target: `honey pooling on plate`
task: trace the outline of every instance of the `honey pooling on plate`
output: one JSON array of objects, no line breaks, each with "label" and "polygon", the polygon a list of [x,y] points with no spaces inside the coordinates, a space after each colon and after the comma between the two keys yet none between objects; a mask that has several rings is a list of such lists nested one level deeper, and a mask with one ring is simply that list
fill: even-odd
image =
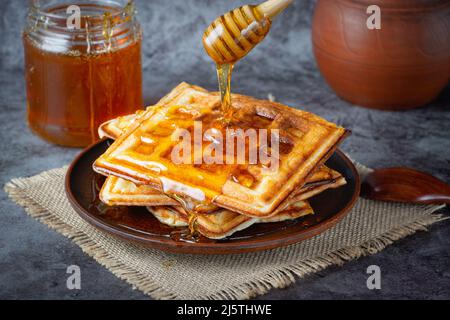
[{"label": "honey pooling on plate", "polygon": [[277,15],[290,4],[293,0],[270,0],[257,6],[251,5],[246,5],[235,9],[217,18],[205,31],[203,37],[203,44],[206,51],[216,64],[222,107],[222,111],[225,119],[228,120],[232,117],[233,111],[231,101],[231,78],[234,64],[245,56],[258,44],[264,39],[270,30],[271,26],[271,19]]}]

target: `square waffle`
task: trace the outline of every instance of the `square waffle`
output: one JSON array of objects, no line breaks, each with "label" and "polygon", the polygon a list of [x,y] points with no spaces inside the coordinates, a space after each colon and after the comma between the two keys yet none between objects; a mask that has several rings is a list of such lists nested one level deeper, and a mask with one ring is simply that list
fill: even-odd
[{"label": "square waffle", "polygon": [[293,190],[304,185],[307,179],[332,153],[338,144],[347,134],[346,130],[310,113],[290,108],[280,104],[239,95],[233,95],[233,106],[236,110],[236,122],[232,124],[236,127],[249,127],[259,129],[278,129],[280,133],[280,149],[279,166],[276,171],[264,170],[261,164],[235,165],[173,164],[169,154],[178,142],[171,138],[175,131],[181,129],[192,130],[193,120],[206,121],[220,112],[220,99],[217,93],[210,93],[201,88],[182,83],[158,103],[157,107],[149,108],[139,117],[131,125],[94,164],[94,170],[105,175],[114,175],[139,184],[148,184],[161,191],[194,198],[199,201],[210,201],[217,205],[243,214],[260,218],[272,215],[277,207]]},{"label": "square waffle", "polygon": [[[157,190],[149,185],[137,185],[132,182],[126,180],[115,176],[108,176],[100,192],[100,199],[106,204],[112,206],[118,205],[127,206],[157,206],[180,205],[177,201]],[[292,194],[295,199],[299,201],[307,199],[330,188],[337,188],[345,183],[345,178],[337,172],[325,166],[321,166],[308,180],[304,187],[294,190]],[[196,211],[203,213],[208,213],[218,209],[216,205],[214,205],[196,207]]]},{"label": "square waffle", "polygon": [[[111,206],[116,205],[156,206],[165,205],[177,205],[176,201],[153,188],[147,185],[138,185],[120,178],[113,176],[109,176],[106,181],[101,191],[100,196],[103,202]],[[312,197],[328,189],[336,188],[345,184],[345,178],[339,173],[325,166],[321,166],[307,180],[306,184],[301,188],[294,191],[293,194],[297,200],[304,200]],[[99,137],[104,138],[117,139],[135,120],[143,114],[142,109],[133,114],[119,117],[108,121],[102,124],[99,128]],[[216,210],[217,206],[212,205],[206,208],[202,206],[202,212],[208,212]]]},{"label": "square waffle", "polygon": [[[137,185],[129,181],[113,176],[109,176],[106,180],[100,193],[100,197],[103,202],[111,206],[118,205],[150,206],[177,205],[177,201],[160,192],[148,185]],[[345,184],[345,178],[339,173],[325,166],[321,166],[308,178],[306,183],[302,188],[294,190],[293,195],[297,201],[308,199],[328,189],[336,188]],[[104,138],[117,139],[135,120],[143,114],[144,110],[140,110],[133,114],[119,117],[108,121],[102,124],[99,128],[99,137]],[[214,205],[198,207],[197,210],[203,213],[215,211],[218,207]]]}]

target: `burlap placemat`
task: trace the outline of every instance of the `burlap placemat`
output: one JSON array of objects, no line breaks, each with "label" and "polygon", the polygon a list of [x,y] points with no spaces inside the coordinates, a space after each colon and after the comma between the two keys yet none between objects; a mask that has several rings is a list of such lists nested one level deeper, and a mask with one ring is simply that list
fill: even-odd
[{"label": "burlap placemat", "polygon": [[[33,177],[14,179],[5,186],[5,190],[15,202],[24,207],[28,214],[73,240],[86,253],[108,269],[118,277],[125,280],[133,286],[154,298],[163,299],[246,299],[266,292],[272,288],[278,288],[286,286],[309,273],[316,272],[326,267],[378,252],[394,241],[420,230],[425,230],[426,226],[444,218],[440,214],[431,214],[442,206],[423,206],[378,202],[360,199],[352,211],[335,227],[313,238],[298,244],[262,252],[237,255],[211,256],[169,254],[156,250],[146,248],[117,239],[96,229],[81,219],[71,207],[64,193],[64,179],[66,167],[45,172]],[[366,172],[366,168],[360,167],[362,175]]]}]

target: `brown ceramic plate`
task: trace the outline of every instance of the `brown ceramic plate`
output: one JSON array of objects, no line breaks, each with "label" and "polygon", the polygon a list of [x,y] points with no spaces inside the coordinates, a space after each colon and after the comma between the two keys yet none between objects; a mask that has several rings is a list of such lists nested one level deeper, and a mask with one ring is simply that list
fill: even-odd
[{"label": "brown ceramic plate", "polygon": [[350,160],[340,150],[336,151],[326,164],[344,175],[347,181],[347,185],[336,189],[326,191],[312,198],[310,202],[316,213],[312,215],[290,221],[262,224],[256,224],[244,230],[238,232],[223,240],[211,240],[203,237],[197,242],[173,240],[171,236],[180,231],[162,224],[143,207],[109,207],[100,202],[97,195],[105,178],[92,170],[92,164],[107,148],[110,142],[104,140],[85,149],[74,161],[67,172],[66,181],[66,192],[69,200],[76,212],[84,219],[99,229],[126,240],[136,242],[149,247],[171,252],[194,254],[229,254],[265,250],[288,245],[302,241],[318,234],[330,228],[342,219],[353,206],[359,196],[360,184],[358,173]]}]

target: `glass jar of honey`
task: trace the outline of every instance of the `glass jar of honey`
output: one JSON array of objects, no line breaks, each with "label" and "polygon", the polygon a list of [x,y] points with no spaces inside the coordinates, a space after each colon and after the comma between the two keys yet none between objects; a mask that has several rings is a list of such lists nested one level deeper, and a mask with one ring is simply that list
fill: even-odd
[{"label": "glass jar of honey", "polygon": [[125,0],[98,0],[90,1],[76,0],[68,2],[64,0],[33,0],[28,14],[26,26],[23,35],[27,97],[27,115],[29,125],[32,131],[48,141],[61,145],[76,147],[85,146],[98,140],[97,128],[103,122],[121,115],[130,114],[143,107],[142,89],[141,42],[142,37],[133,2]]}]

